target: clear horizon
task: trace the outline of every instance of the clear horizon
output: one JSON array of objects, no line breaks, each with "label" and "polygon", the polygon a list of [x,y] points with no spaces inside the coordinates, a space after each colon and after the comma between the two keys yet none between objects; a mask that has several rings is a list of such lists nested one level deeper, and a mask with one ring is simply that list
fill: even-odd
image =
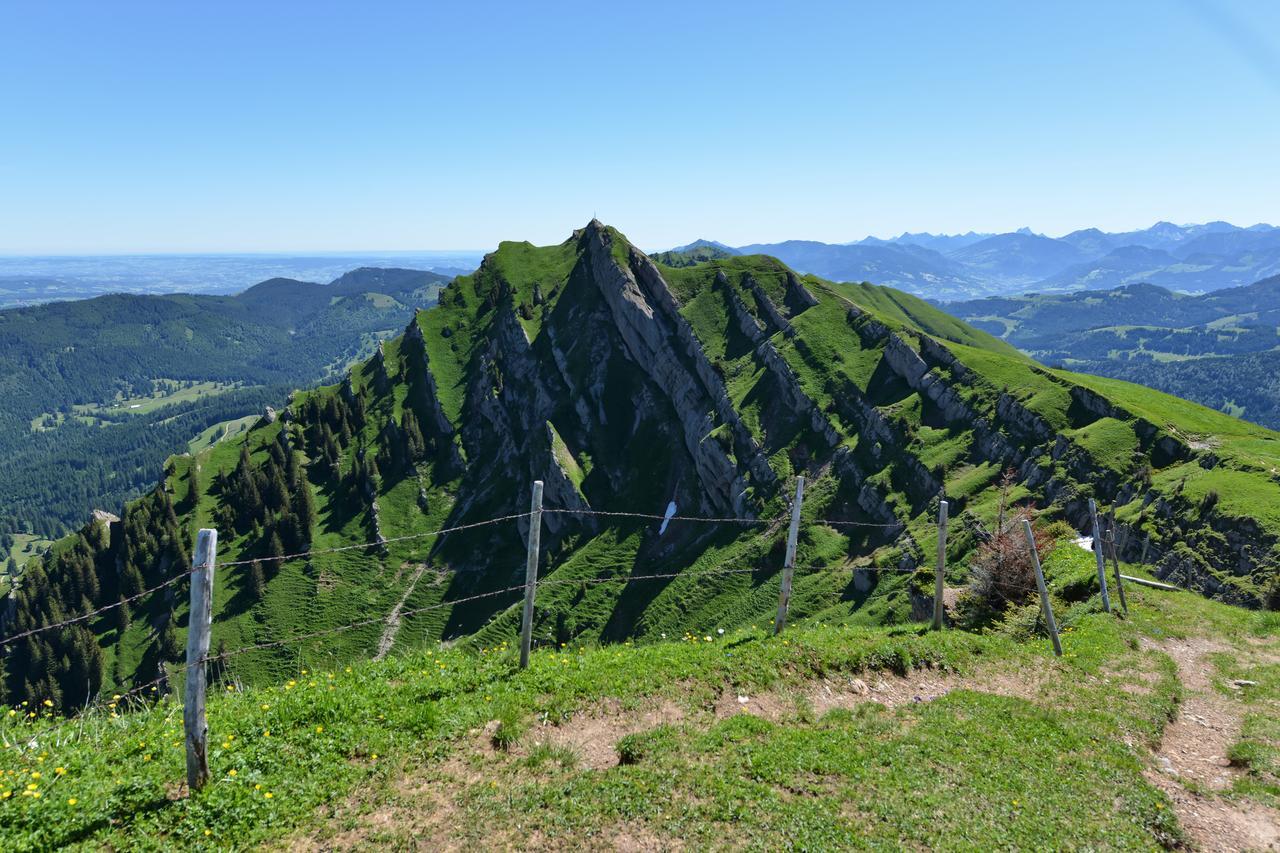
[{"label": "clear horizon", "polygon": [[[10,258],[147,257],[224,257],[228,256],[295,257],[368,257],[382,255],[416,255],[425,256],[478,255],[493,251],[498,247],[496,242],[492,246],[481,248],[455,248],[443,247],[421,248],[323,249],[262,249],[243,251],[234,250],[214,251],[196,249],[156,251],[137,250],[33,253],[0,251],[0,258]],[[888,234],[867,234],[849,240],[823,241],[833,245],[849,245],[869,238],[894,239],[906,233],[918,234],[928,233],[934,236],[962,236],[970,230],[980,233],[1010,233],[1025,227],[1042,236],[1057,238],[1095,226],[1083,225],[1060,233],[1047,233],[1030,226],[1021,226],[1001,232],[981,232],[977,229],[949,232],[926,232],[921,229],[907,229]],[[641,246],[645,252],[663,251],[702,240],[716,241],[733,248],[755,244],[775,244],[795,240],[813,240],[808,237],[786,236],[734,244],[703,234],[663,246]],[[1189,227],[1220,221],[1242,228],[1261,226],[1276,227],[1270,222],[1256,222],[1244,223],[1218,219],[1202,219],[1185,222],[1160,220],[1144,225],[1116,229],[1107,233],[1122,233],[1144,230],[1162,222],[1169,222],[1180,227]],[[603,220],[606,224],[617,228],[630,237],[626,227]],[[499,242],[508,242],[515,238],[503,238]],[[562,241],[553,239],[548,244]]]},{"label": "clear horizon", "polygon": [[999,1],[974,9],[937,1],[902,10],[817,2],[781,15],[773,4],[652,4],[600,7],[470,4],[464,9],[395,2],[364,9],[325,3],[106,6],[84,1],[8,7],[0,15],[0,86],[11,130],[0,138],[0,254],[26,256],[475,252],[507,239],[554,244],[596,215],[647,248],[664,248],[704,237],[733,245],[800,239],[842,243],[909,232],[1008,232],[1024,226],[1055,237],[1088,226],[1114,232],[1143,229],[1156,222],[1275,222],[1280,188],[1280,4],[1243,0],[1075,4],[1066,10]]}]

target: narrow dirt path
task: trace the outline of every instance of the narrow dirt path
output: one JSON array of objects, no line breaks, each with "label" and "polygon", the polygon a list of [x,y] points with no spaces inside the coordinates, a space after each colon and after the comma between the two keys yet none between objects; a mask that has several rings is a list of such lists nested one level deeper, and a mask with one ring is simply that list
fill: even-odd
[{"label": "narrow dirt path", "polygon": [[427,569],[427,564],[423,563],[418,566],[410,580],[403,595],[388,615],[385,624],[384,631],[379,641],[378,648],[372,660],[380,661],[389,653],[394,643],[401,624],[401,613],[408,599],[415,589],[418,582]]},{"label": "narrow dirt path", "polygon": [[1185,694],[1176,718],[1166,727],[1155,757],[1155,768],[1147,773],[1149,780],[1169,796],[1182,826],[1197,848],[1205,851],[1280,850],[1280,814],[1262,805],[1232,802],[1215,795],[1230,788],[1240,770],[1231,766],[1226,754],[1239,735],[1244,710],[1237,701],[1218,693],[1212,685],[1213,664],[1207,656],[1219,652],[1235,652],[1229,646],[1202,638],[1188,638],[1143,643],[1145,647],[1166,653],[1175,661]]}]

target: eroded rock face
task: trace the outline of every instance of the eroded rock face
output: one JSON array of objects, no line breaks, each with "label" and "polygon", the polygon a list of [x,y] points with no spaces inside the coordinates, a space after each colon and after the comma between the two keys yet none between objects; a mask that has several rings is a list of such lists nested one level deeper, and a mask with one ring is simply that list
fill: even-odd
[{"label": "eroded rock face", "polygon": [[[594,221],[562,247],[573,267],[557,267],[556,278],[512,283],[495,266],[475,288],[484,305],[474,324],[484,331],[466,366],[465,410],[457,425],[444,416],[418,324],[410,327],[400,354],[407,374],[421,373],[409,396],[427,434],[444,445],[466,451],[454,457],[462,478],[454,517],[496,506],[524,510],[529,481],[543,480],[546,505],[568,511],[546,517],[550,548],[577,532],[593,534],[601,527],[592,515],[651,476],[647,510],[659,511],[670,496],[684,514],[750,518],[797,473],[837,478],[828,517],[876,525],[863,546],[893,545],[907,571],[921,559],[921,548],[904,523],[934,504],[948,477],[947,464],[1012,470],[1038,506],[1052,505],[1081,530],[1088,526],[1086,497],[1105,494],[1105,503],[1152,500],[1148,490],[1093,459],[1074,431],[1103,417],[1132,424],[1143,452],[1166,464],[1194,453],[1179,439],[1090,390],[1028,364],[1038,383],[1058,382],[1070,396],[1070,430],[1056,429],[1018,390],[984,376],[942,341],[894,320],[893,325],[832,293],[825,293],[845,315],[850,341],[874,367],[870,380],[827,369],[821,347],[799,330],[822,329],[823,314],[811,326],[799,318],[806,310],[831,310],[814,290],[789,271],[716,262],[701,279],[671,277],[610,230]],[[1272,543],[1251,545],[1246,531],[1219,530],[1208,547],[1214,570],[1246,575],[1265,562]],[[961,455],[941,464],[921,444],[925,426],[965,440]],[[1153,508],[1166,517],[1187,514],[1161,497]],[[365,370],[386,370],[385,356],[372,360]],[[700,340],[694,328],[724,336]],[[958,496],[952,506],[962,513],[966,496]]]},{"label": "eroded rock face", "polygon": [[621,267],[612,255],[610,237],[603,228],[589,227],[583,237],[592,276],[611,312],[617,330],[630,358],[666,396],[678,418],[685,448],[704,487],[709,508],[723,514],[750,511],[744,499],[747,484],[718,442],[703,440],[716,427],[709,413],[715,409],[716,398],[725,394],[721,385],[718,395],[706,382],[715,374],[685,320],[679,315],[676,300],[656,269],[647,258],[631,256],[637,272]]}]

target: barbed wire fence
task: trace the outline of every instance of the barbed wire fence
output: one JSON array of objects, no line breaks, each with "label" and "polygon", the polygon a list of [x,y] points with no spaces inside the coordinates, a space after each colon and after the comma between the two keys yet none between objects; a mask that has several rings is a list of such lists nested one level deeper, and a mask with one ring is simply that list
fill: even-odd
[{"label": "barbed wire fence", "polygon": [[[728,524],[764,527],[759,538],[766,541],[788,523],[774,635],[785,630],[795,574],[870,572],[913,573],[918,567],[819,564],[799,566],[795,564],[804,495],[804,478],[799,476],[788,515],[764,518],[699,516],[542,507],[542,481],[535,482],[529,511],[364,543],[309,550],[266,559],[279,563],[321,555],[384,548],[387,544],[425,539],[528,519],[526,581],[398,612],[398,618],[407,619],[479,601],[525,594],[521,623],[520,667],[529,666],[537,588],[635,583],[681,579],[696,582],[704,578],[757,575],[769,567],[723,567],[587,578],[538,578],[542,515],[554,514],[661,522],[663,531],[671,523]],[[186,675],[182,699],[189,789],[197,790],[209,782],[206,702],[210,666],[238,656],[312,641],[387,622],[385,613],[334,627],[304,632],[211,653],[214,569],[250,565],[262,558],[216,561],[217,530],[203,529],[198,532],[192,566],[143,591],[88,612],[16,633],[0,640],[0,650],[23,639],[85,622],[191,578],[191,597],[186,658],[149,681],[111,695],[109,708],[125,707],[169,690],[170,683]],[[1127,611],[1123,581],[1137,582],[1170,589],[1178,587],[1121,574],[1118,560],[1114,509],[1105,519],[1110,523],[1104,528],[1093,501],[1089,501],[1099,582],[1105,611],[1111,611],[1104,565],[1109,556],[1122,608]],[[1039,594],[1040,608],[1056,656],[1063,652],[1030,520],[1022,519],[1036,585],[1015,585],[1017,592]],[[943,601],[949,502],[939,499],[932,628],[945,628]],[[809,524],[900,532],[907,530],[907,523],[819,518]],[[45,738],[82,723],[92,701],[90,696],[83,713],[68,717],[32,738]],[[1152,553],[1149,536],[1143,546],[1141,563]],[[1010,606],[1019,604],[1001,593]]]}]

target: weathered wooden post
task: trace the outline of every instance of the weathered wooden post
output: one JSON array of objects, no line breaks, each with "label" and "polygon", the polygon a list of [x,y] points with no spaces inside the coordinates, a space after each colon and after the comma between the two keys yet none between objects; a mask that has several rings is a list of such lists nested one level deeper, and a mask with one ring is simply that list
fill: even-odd
[{"label": "weathered wooden post", "polygon": [[939,630],[943,628],[944,616],[944,604],[943,600],[947,529],[948,521],[949,503],[945,500],[941,500],[939,505],[938,522],[938,540],[935,579],[934,611],[932,629]]},{"label": "weathered wooden post", "polygon": [[1043,612],[1056,656],[1062,656],[1062,649],[1045,580],[1037,551],[1033,532],[1030,520],[1024,518],[1023,525],[1034,570]]},{"label": "weathered wooden post", "polygon": [[791,593],[799,526],[805,479],[798,475],[785,553],[783,574],[778,609],[775,621],[775,635],[779,634],[785,626]]},{"label": "weathered wooden post", "polygon": [[202,529],[198,531],[195,551],[195,559],[191,580],[190,608],[186,660],[186,686],[184,698],[184,722],[188,789],[193,792],[204,787],[209,779],[207,740],[208,734],[206,711],[207,662],[210,640],[217,531],[212,529]]},{"label": "weathered wooden post", "polygon": [[1106,578],[1105,558],[1096,502],[1091,498],[1088,503],[1092,523],[1093,543],[1102,602],[1105,612],[1110,613],[1111,608]]},{"label": "weathered wooden post", "polygon": [[527,546],[526,581],[522,623],[520,668],[528,668],[530,654],[540,543],[540,534],[543,492],[543,481],[539,480],[533,482]]},{"label": "weathered wooden post", "polygon": [[1112,526],[1108,531],[1108,543],[1114,570],[1114,576],[1122,611],[1127,615],[1127,601],[1117,554],[1117,548],[1114,536],[1114,521],[1113,519]]}]

